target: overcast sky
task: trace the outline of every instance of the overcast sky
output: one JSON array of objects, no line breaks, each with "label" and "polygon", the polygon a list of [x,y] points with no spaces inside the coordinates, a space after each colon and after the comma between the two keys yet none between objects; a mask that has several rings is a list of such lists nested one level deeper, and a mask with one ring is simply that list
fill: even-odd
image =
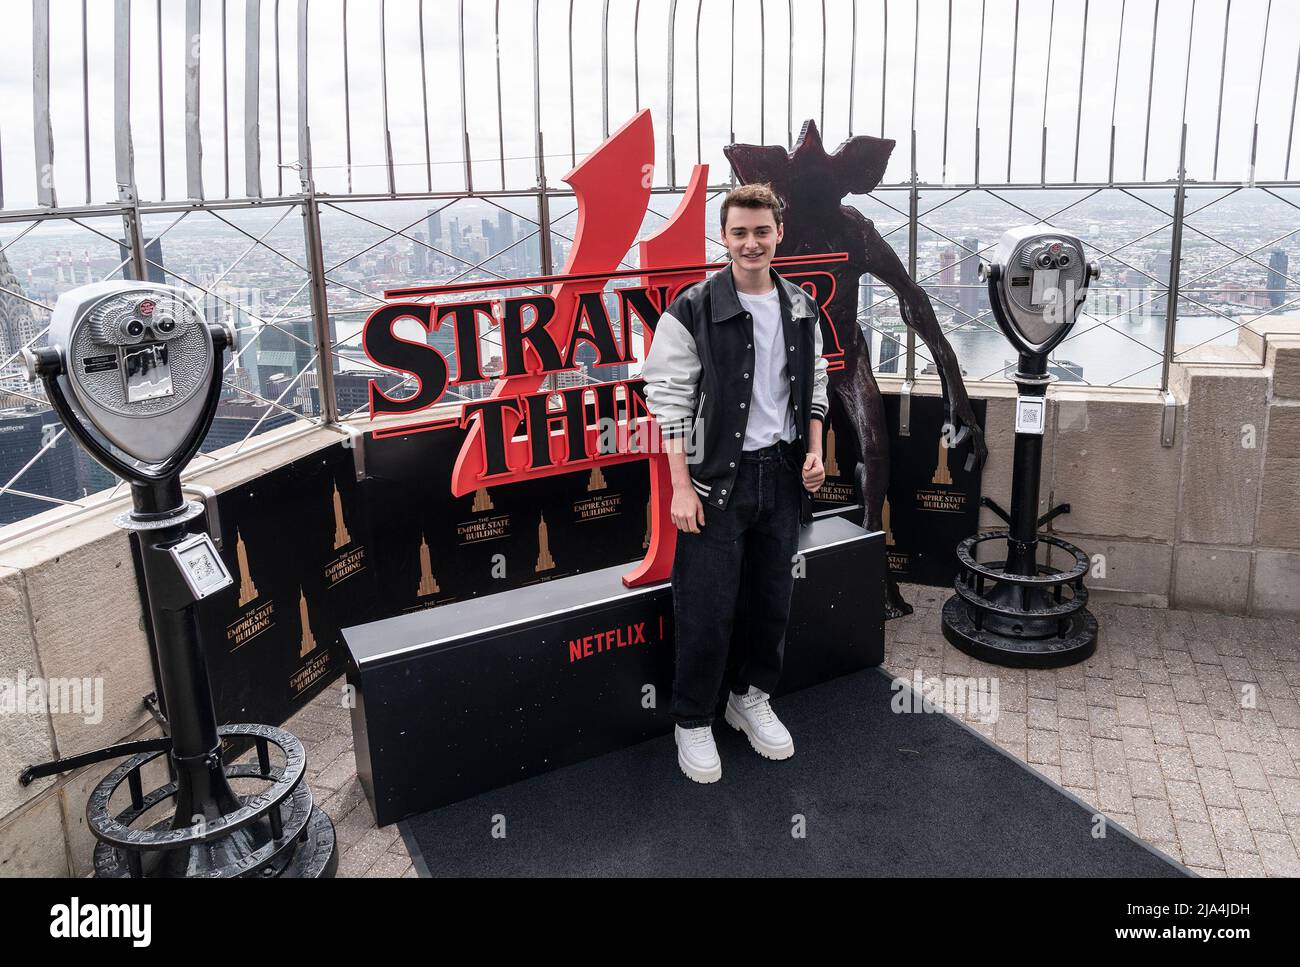
[{"label": "overcast sky", "polygon": [[[677,183],[684,183],[697,156],[696,25],[699,21],[699,142],[714,183],[727,179],[721,149],[730,139],[786,143],[788,58],[794,50],[793,127],[824,114],[824,138],[832,146],[850,134],[850,90],[853,133],[882,134],[882,82],[885,95],[883,134],[899,142],[886,182],[906,180],[908,133],[915,119],[921,180],[952,183],[972,180],[978,115],[982,181],[1003,181],[1008,177],[1008,139],[1013,105],[1012,181],[1038,181],[1045,114],[1048,181],[1073,181],[1085,1],[1053,0],[795,0],[792,32],[787,0],[681,0],[676,5],[674,90]],[[1162,0],[1151,62],[1156,0],[1089,0],[1077,180],[1106,179],[1114,111],[1116,179],[1147,180],[1175,177],[1180,123],[1187,114],[1189,177],[1211,179],[1219,124],[1218,178],[1247,180],[1255,114],[1259,121],[1258,180],[1282,180],[1293,120],[1300,19],[1291,0],[1233,0],[1227,26],[1227,67],[1222,71],[1227,0]],[[427,189],[418,0],[348,0],[346,33],[351,112],[352,191],[386,192],[379,41],[386,36],[388,113],[399,192]],[[553,184],[602,138],[601,39],[603,0],[540,0],[541,108],[548,178]],[[199,42],[205,196],[225,196],[221,11],[225,10],[230,195],[244,196],[246,0],[203,0]],[[641,105],[652,108],[657,140],[656,183],[667,184],[667,83],[669,0],[640,0],[639,43],[634,45],[635,0],[609,0],[609,126],[615,129],[635,112],[634,48],[639,57]],[[5,209],[23,209],[35,203],[32,0],[0,0],[6,27],[0,61],[0,143]],[[318,189],[347,192],[343,0],[310,0],[310,122]],[[55,186],[62,206],[86,202],[81,0],[50,0]],[[434,190],[463,189],[457,0],[425,0],[422,5]],[[500,0],[499,14],[506,186],[519,189],[535,183],[533,0]],[[276,193],[275,19],[279,10],[283,158],[297,161],[297,0],[260,0],[262,193]],[[493,2],[465,3],[465,81],[475,188],[501,188]],[[140,197],[161,199],[156,0],[132,0],[132,133]],[[91,201],[116,197],[113,155],[113,1],[89,0],[88,62]],[[185,198],[184,63],[187,44],[184,0],[162,0],[162,86],[167,198]],[[1019,6],[1014,101],[1012,97],[1012,35]],[[572,12],[574,98],[569,97],[570,8]],[[285,192],[297,191],[297,173],[284,172]],[[1300,145],[1294,146],[1290,175],[1300,172]]]}]

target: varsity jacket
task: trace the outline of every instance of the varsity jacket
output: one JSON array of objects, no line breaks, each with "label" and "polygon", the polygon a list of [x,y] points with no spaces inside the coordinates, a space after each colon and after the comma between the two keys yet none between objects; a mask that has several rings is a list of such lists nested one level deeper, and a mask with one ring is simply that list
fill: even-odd
[{"label": "varsity jacket", "polygon": [[[754,380],[753,320],[736,295],[733,273],[728,266],[682,292],[659,319],[642,371],[647,402],[664,439],[686,439],[690,479],[703,502],[725,509],[733,492],[741,456]],[[827,363],[822,354],[822,336],[817,307],[805,291],[771,271],[778,293],[796,433],[795,447],[801,458],[807,453],[809,422],[813,417],[825,421],[828,408]],[[802,523],[811,523],[813,496],[803,488]]]}]

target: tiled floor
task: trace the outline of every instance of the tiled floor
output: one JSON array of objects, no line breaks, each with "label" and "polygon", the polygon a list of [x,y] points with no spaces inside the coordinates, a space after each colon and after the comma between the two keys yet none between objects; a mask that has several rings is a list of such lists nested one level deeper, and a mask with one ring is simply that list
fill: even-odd
[{"label": "tiled floor", "polygon": [[[997,679],[998,712],[995,723],[982,722],[974,709],[960,716],[984,735],[1116,821],[1204,876],[1300,876],[1300,625],[1291,620],[1246,618],[1101,604],[1092,607],[1102,626],[1102,643],[1089,662],[1059,670],[1015,670],[983,664],[953,649],[941,635],[939,614],[945,595],[941,589],[910,587],[904,590],[916,614],[886,625],[886,669],[906,680],[952,677]],[[307,744],[309,778],[318,801],[335,822],[340,852],[338,876],[414,877],[414,866],[396,825],[377,830],[356,777],[349,714],[338,687],[331,687],[285,725]]]}]

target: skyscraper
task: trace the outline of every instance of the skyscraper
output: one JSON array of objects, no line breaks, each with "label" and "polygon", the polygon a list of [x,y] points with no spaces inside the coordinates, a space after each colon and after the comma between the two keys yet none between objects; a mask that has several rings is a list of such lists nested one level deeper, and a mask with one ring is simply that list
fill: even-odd
[{"label": "skyscraper", "polygon": [[[145,275],[146,281],[156,284],[169,284],[167,275],[163,268],[164,264],[161,242],[159,238],[145,239]],[[122,279],[132,279],[132,271],[130,263],[131,253],[125,240],[118,239],[119,257],[123,265],[121,271]]]},{"label": "skyscraper", "polygon": [[960,261],[959,274],[961,320],[963,324],[970,324],[979,313],[983,289],[978,277],[979,255],[979,240],[975,238],[966,238],[963,244],[967,252]]},{"label": "skyscraper", "polygon": [[0,250],[0,362],[6,360],[34,339],[39,328],[32,311],[32,306],[19,297],[22,287],[4,253]]},{"label": "skyscraper", "polygon": [[1288,253],[1279,247],[1269,253],[1269,267],[1267,275],[1267,300],[1270,308],[1275,308],[1287,301],[1289,296],[1287,280],[1288,266]]},{"label": "skyscraper", "polygon": [[439,246],[442,239],[442,218],[440,213],[431,212],[427,215],[428,237],[428,241],[431,246]]},{"label": "skyscraper", "polygon": [[1159,252],[1153,258],[1148,273],[1152,278],[1146,280],[1149,290],[1144,296],[1143,301],[1150,300],[1143,314],[1158,315],[1164,314],[1167,310],[1168,302],[1167,294],[1171,268],[1171,254],[1167,252]]},{"label": "skyscraper", "polygon": [[505,210],[499,210],[497,214],[496,242],[498,251],[505,249],[514,242],[514,229],[513,216]]}]

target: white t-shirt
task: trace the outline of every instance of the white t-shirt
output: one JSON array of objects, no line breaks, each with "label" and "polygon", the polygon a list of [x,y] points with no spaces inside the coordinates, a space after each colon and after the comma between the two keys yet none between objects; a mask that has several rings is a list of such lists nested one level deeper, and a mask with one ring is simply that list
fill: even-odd
[{"label": "white t-shirt", "polygon": [[757,296],[737,292],[741,305],[750,313],[753,322],[754,370],[752,378],[754,382],[743,445],[744,450],[763,449],[781,440],[794,441],[796,433],[790,397],[790,386],[786,350],[781,320],[779,295],[775,286],[768,294]]}]

